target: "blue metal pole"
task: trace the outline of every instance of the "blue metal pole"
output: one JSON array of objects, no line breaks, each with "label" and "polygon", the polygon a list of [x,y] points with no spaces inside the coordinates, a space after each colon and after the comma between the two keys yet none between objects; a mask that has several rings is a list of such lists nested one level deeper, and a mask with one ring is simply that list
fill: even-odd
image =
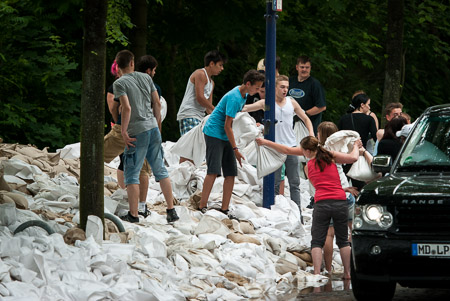
[{"label": "blue metal pole", "polygon": [[[265,138],[272,141],[275,141],[275,70],[276,48],[276,18],[278,17],[272,7],[272,1],[267,0],[266,6],[266,46],[265,69],[265,89],[266,93],[264,122],[265,126]],[[274,172],[272,174],[265,176],[263,180],[263,207],[268,208],[274,204],[275,187]]]}]

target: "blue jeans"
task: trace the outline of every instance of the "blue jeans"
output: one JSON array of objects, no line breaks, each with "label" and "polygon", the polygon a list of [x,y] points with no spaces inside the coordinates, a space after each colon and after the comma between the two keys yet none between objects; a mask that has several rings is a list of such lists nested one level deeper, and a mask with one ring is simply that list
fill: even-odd
[{"label": "blue jeans", "polygon": [[133,143],[136,147],[125,147],[123,156],[124,164],[124,171],[125,185],[134,184],[139,184],[139,175],[145,159],[146,158],[152,169],[156,181],[169,177],[169,175],[164,164],[164,155],[162,147],[162,139],[158,128],[157,127],[132,137],[137,139]]},{"label": "blue jeans", "polygon": [[[285,174],[288,179],[289,183],[290,193],[290,197],[298,206],[300,210],[301,215],[300,191],[300,186],[299,165],[299,161],[298,156],[294,155],[287,155],[285,163]],[[275,193],[279,195],[279,191],[281,179],[281,172],[282,166],[275,172]]]}]

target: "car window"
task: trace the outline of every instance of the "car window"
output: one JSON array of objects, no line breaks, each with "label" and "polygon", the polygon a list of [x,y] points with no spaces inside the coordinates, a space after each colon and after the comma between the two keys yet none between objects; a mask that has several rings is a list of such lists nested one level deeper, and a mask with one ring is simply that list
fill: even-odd
[{"label": "car window", "polygon": [[399,164],[398,168],[421,168],[425,167],[429,168],[438,169],[449,170],[450,166],[450,117],[444,116],[437,116],[422,119],[411,134],[411,136],[403,152],[400,156]]}]

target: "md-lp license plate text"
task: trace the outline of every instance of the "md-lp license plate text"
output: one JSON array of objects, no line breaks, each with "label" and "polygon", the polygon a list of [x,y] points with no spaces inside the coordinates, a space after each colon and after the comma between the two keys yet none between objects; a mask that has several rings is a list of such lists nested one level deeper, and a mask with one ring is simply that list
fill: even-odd
[{"label": "md-lp license plate text", "polygon": [[416,244],[412,244],[412,256],[421,256],[442,257],[449,257],[450,259],[450,244],[436,244],[418,243],[414,243]]}]

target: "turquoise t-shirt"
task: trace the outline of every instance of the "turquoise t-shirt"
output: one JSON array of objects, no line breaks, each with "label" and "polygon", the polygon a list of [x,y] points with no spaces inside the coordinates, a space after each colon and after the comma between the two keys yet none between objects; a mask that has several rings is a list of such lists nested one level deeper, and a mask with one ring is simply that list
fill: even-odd
[{"label": "turquoise t-shirt", "polygon": [[239,90],[239,85],[224,95],[211,114],[211,115],[206,122],[203,131],[206,135],[220,139],[228,142],[228,138],[225,132],[224,127],[226,116],[230,117],[235,118],[236,114],[241,111],[246,102],[246,98],[243,98]]}]

